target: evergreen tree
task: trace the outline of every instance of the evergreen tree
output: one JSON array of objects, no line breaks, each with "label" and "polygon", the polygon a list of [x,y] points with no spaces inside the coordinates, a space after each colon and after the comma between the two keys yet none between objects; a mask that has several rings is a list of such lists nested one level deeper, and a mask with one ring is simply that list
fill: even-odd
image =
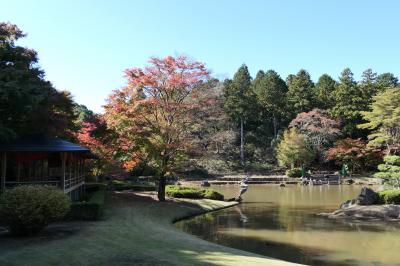
[{"label": "evergreen tree", "polygon": [[257,96],[264,114],[268,117],[268,119],[272,122],[274,130],[274,137],[276,138],[279,125],[284,119],[286,115],[285,113],[286,109],[286,99],[287,87],[285,81],[278,75],[279,74],[271,69],[264,74],[259,82],[254,82],[253,88]]},{"label": "evergreen tree", "polygon": [[362,115],[367,122],[358,126],[361,128],[371,129],[373,133],[368,136],[369,140],[369,146],[376,147],[385,147],[389,155],[393,149],[398,149],[400,144],[400,88],[391,88],[379,93],[373,98],[373,102],[371,106],[371,111],[362,112]]},{"label": "evergreen tree", "polygon": [[315,86],[314,92],[316,100],[316,105],[321,109],[328,109],[332,108],[335,104],[335,99],[334,94],[335,88],[336,90],[337,83],[332,77],[327,74],[323,74],[319,79]]},{"label": "evergreen tree", "polygon": [[398,189],[400,189],[400,156],[392,155],[388,156],[384,156],[384,162],[386,163],[378,165],[379,172],[375,173],[373,177],[385,179],[385,183],[386,183]]},{"label": "evergreen tree", "polygon": [[241,163],[244,164],[244,125],[247,120],[251,119],[254,114],[254,108],[256,108],[256,98],[251,88],[251,77],[249,72],[247,66],[243,64],[238,70],[235,74],[233,80],[226,80],[224,83],[224,95],[225,99],[224,108],[233,121],[238,122],[240,127],[240,155]]},{"label": "evergreen tree", "polygon": [[376,83],[377,77],[377,73],[374,72],[370,69],[366,69],[362,74],[362,79],[359,85],[364,97],[367,104],[370,104],[373,96],[378,92],[379,88]]},{"label": "evergreen tree", "polygon": [[73,112],[73,102],[72,97],[69,92],[63,91],[57,91],[50,82],[44,79],[45,73],[39,68],[37,53],[33,50],[16,45],[15,42],[19,39],[24,37],[25,35],[17,26],[9,23],[0,23],[0,141],[8,140],[15,137],[30,134],[43,134],[64,137],[72,137],[75,127],[73,123],[75,116]]},{"label": "evergreen tree", "polygon": [[345,136],[354,137],[358,137],[363,134],[357,128],[357,124],[360,124],[362,120],[361,116],[360,111],[364,111],[368,108],[366,105],[364,96],[360,88],[355,81],[353,77],[353,74],[349,68],[346,68],[341,74],[339,84],[336,89],[334,94],[335,102],[335,106],[332,107],[330,111],[334,117],[340,119],[343,127],[342,131]]},{"label": "evergreen tree", "polygon": [[314,104],[313,89],[314,85],[309,74],[306,70],[302,69],[295,76],[289,75],[287,79],[288,90],[287,97],[289,105],[289,109],[292,110],[292,116],[293,116],[301,112],[305,112],[310,110],[313,108]]},{"label": "evergreen tree", "polygon": [[378,86],[380,91],[382,91],[387,88],[393,88],[398,86],[399,84],[398,78],[391,73],[383,73],[379,75],[378,75],[376,79],[377,86]]}]

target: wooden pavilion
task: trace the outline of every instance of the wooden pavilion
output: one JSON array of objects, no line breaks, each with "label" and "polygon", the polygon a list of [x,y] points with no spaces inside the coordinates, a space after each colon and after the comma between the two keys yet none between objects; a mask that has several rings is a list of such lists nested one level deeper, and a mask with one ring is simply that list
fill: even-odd
[{"label": "wooden pavilion", "polygon": [[37,137],[38,136],[18,139],[5,143],[0,143],[0,152],[1,156],[0,173],[1,180],[0,185],[1,190],[21,185],[48,185],[58,187],[73,200],[79,200],[84,193],[85,175],[85,160],[91,156],[90,150],[76,144],[57,138]]}]

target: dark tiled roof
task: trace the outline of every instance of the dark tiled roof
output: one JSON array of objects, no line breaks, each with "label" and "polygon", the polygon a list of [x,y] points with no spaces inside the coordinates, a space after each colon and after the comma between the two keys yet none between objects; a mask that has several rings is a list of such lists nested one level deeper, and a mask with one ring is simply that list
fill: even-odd
[{"label": "dark tiled roof", "polygon": [[68,151],[73,152],[90,152],[90,150],[86,148],[81,146],[58,138],[38,137],[26,137],[24,138],[16,139],[6,143],[0,143],[0,152],[6,152],[4,151],[11,152],[64,152]]}]

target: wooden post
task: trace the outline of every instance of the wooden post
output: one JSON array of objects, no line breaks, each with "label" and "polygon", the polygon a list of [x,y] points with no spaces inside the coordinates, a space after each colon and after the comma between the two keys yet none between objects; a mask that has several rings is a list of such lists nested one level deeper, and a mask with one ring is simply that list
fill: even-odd
[{"label": "wooden post", "polygon": [[61,184],[61,188],[65,193],[65,186],[66,170],[66,153],[61,153],[62,167],[62,174],[60,182],[61,183],[60,186]]},{"label": "wooden post", "polygon": [[1,180],[0,185],[1,191],[4,191],[5,187],[6,175],[7,157],[6,153],[5,151],[2,155],[2,165]]}]

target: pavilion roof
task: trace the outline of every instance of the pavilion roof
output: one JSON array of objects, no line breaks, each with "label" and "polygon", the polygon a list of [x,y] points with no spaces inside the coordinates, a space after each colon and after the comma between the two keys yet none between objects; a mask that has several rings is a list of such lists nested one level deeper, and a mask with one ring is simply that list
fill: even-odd
[{"label": "pavilion roof", "polygon": [[85,152],[89,154],[90,150],[86,148],[76,144],[57,138],[52,138],[40,136],[28,136],[30,137],[25,137],[13,140],[9,142],[0,143],[0,152]]}]

